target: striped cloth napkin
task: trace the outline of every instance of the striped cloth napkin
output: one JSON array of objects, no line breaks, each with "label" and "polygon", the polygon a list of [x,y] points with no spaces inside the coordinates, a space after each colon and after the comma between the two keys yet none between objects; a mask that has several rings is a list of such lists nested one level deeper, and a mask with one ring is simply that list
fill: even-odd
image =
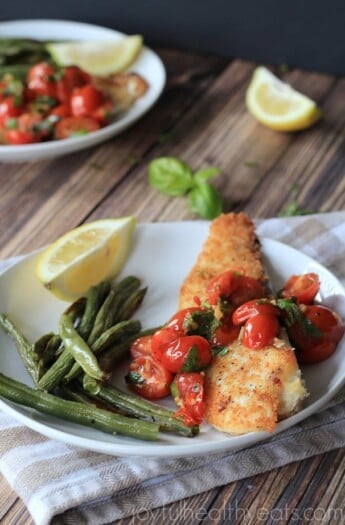
[{"label": "striped cloth napkin", "polygon": [[[0,470],[27,506],[36,524],[40,525],[75,524],[103,524],[144,511],[148,522],[151,510],[230,482],[252,476],[345,445],[345,389],[342,390],[324,410],[290,429],[279,434],[264,442],[233,453],[223,453],[209,456],[175,459],[113,457],[76,448],[47,438],[25,427],[4,413],[0,413]],[[279,218],[257,221],[257,228],[259,235],[279,240],[306,253],[325,265],[345,283],[345,211],[303,217]]]}]

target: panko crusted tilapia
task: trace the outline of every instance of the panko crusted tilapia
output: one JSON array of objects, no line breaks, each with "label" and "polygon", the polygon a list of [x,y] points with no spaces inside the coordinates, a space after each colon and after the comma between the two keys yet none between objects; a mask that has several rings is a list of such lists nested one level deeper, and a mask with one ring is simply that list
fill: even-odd
[{"label": "panko crusted tilapia", "polygon": [[[221,431],[236,435],[257,431],[274,431],[278,421],[287,417],[298,411],[304,398],[307,394],[293,348],[284,339],[276,338],[271,345],[259,350],[250,349],[244,346],[239,339],[230,344],[226,353],[216,356],[207,370],[205,382],[205,418],[209,424]],[[257,279],[264,283],[268,281],[261,259],[260,244],[256,236],[254,225],[244,213],[222,215],[211,223],[209,234],[194,266],[182,285],[180,293],[180,309],[193,305],[195,295],[206,300],[205,290],[209,280],[218,274],[228,270],[240,268],[246,275]]]}]

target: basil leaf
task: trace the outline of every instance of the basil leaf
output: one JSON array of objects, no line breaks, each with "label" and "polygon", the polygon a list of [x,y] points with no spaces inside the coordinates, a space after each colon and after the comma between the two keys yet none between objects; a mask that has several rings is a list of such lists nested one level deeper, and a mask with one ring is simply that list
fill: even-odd
[{"label": "basil leaf", "polygon": [[308,335],[314,338],[319,339],[322,335],[321,331],[302,313],[298,306],[293,300],[289,299],[277,299],[277,306],[282,310],[286,312],[286,316],[284,320],[286,327],[289,330],[296,322],[304,334],[304,335]]},{"label": "basil leaf", "polygon": [[209,168],[200,169],[194,173],[194,177],[196,182],[199,183],[205,182],[216,175],[221,171],[217,168],[213,167],[209,167]]},{"label": "basil leaf", "polygon": [[221,196],[219,192],[214,187],[207,183],[203,182],[198,184],[195,188],[190,191],[188,195],[189,206],[191,211],[200,216],[206,219],[212,220],[222,213],[223,209],[223,205]]},{"label": "basil leaf", "polygon": [[184,372],[192,372],[200,370],[200,367],[198,366],[199,358],[199,353],[198,349],[196,345],[193,345],[189,351],[187,355],[183,366],[181,371]]},{"label": "basil leaf", "polygon": [[148,173],[149,181],[152,187],[164,194],[172,196],[182,196],[194,186],[193,174],[189,166],[175,157],[162,157],[154,160],[149,164]]}]

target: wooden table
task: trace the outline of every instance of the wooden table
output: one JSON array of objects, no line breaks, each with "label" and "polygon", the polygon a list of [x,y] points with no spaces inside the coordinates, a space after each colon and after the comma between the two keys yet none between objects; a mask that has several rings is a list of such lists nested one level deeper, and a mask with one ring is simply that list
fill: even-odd
[{"label": "wooden table", "polygon": [[[163,95],[153,110],[127,132],[98,147],[64,157],[33,163],[0,165],[0,258],[32,250],[54,240],[64,232],[86,221],[107,217],[135,214],[142,222],[192,219],[185,199],[174,199],[160,195],[149,186],[147,180],[147,168],[149,160],[163,155],[176,156],[185,160],[195,169],[207,166],[218,166],[222,173],[212,182],[222,191],[227,211],[245,210],[252,218],[277,216],[291,203],[299,208],[325,212],[343,209],[345,204],[345,79],[292,69],[282,75],[284,79],[320,103],[324,111],[324,119],[312,129],[294,134],[284,134],[272,131],[255,122],[245,108],[244,93],[256,64],[240,61],[160,49],[168,74],[168,84]],[[197,512],[188,523],[241,523],[245,525],[265,522],[259,512],[262,507],[272,512],[269,523],[294,523],[292,509],[340,508],[344,510],[345,492],[345,451],[337,450],[248,479],[227,485],[171,505],[162,513],[161,509],[152,512],[150,523],[183,523],[182,508],[204,509],[202,520]],[[27,510],[5,481],[1,478],[0,521],[8,525],[31,524],[32,520]],[[125,524],[140,522],[137,517],[120,521]],[[235,519],[231,509],[242,509]],[[340,524],[339,517],[326,523]],[[320,523],[319,517],[304,523]]]}]

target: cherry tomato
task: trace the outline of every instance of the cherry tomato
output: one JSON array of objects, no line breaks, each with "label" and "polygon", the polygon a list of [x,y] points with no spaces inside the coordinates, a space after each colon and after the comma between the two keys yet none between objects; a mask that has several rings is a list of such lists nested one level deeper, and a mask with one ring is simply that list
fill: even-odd
[{"label": "cherry tomato", "polygon": [[302,314],[309,324],[301,324],[298,320],[291,326],[287,327],[289,337],[292,343],[296,348],[296,354],[299,361],[303,363],[317,363],[329,357],[335,350],[344,333],[345,327],[339,316],[333,311],[327,307],[320,305],[307,305],[301,307]]},{"label": "cherry tomato", "polygon": [[176,375],[171,386],[171,392],[175,402],[180,408],[175,413],[175,417],[181,417],[186,425],[190,426],[194,425],[198,425],[202,423],[204,414],[204,373],[191,372],[193,373],[180,373]]},{"label": "cherry tomato", "polygon": [[85,72],[76,66],[69,66],[64,69],[62,77],[57,82],[57,97],[61,102],[65,102],[69,100],[71,95],[74,88],[81,87],[90,82],[90,76]]},{"label": "cherry tomato", "polygon": [[79,117],[80,116],[93,116],[93,113],[103,104],[104,100],[103,93],[90,83],[84,86],[79,88],[75,88],[72,93],[70,101],[72,115]]},{"label": "cherry tomato", "polygon": [[319,290],[320,284],[319,279],[317,274],[311,272],[301,275],[292,275],[287,281],[281,291],[281,296],[286,298],[295,297],[297,301],[302,304],[312,304],[315,297]]},{"label": "cherry tomato", "polygon": [[50,112],[51,115],[55,115],[61,118],[65,118],[71,116],[71,114],[70,105],[67,103],[62,103],[64,104],[60,104],[52,109]]},{"label": "cherry tomato", "polygon": [[19,116],[22,111],[22,108],[16,104],[14,98],[12,97],[7,97],[0,101],[0,123],[3,124],[9,118]]},{"label": "cherry tomato", "polygon": [[109,102],[105,102],[99,106],[96,110],[92,112],[92,116],[103,125],[109,123],[112,117],[114,109],[114,105],[112,102],[108,101]]},{"label": "cherry tomato", "polygon": [[278,335],[280,328],[279,321],[275,315],[268,315],[258,314],[252,317],[251,317],[245,322],[242,341],[245,346],[252,349],[260,349],[270,344],[274,338]]},{"label": "cherry tomato", "polygon": [[246,302],[250,300],[262,298],[266,296],[266,291],[263,285],[257,279],[247,276],[238,274],[234,281],[234,287],[230,299],[231,305],[235,308]]},{"label": "cherry tomato", "polygon": [[212,305],[216,305],[219,299],[223,297],[229,297],[233,289],[233,283],[236,272],[232,270],[230,270],[217,275],[211,279],[206,288],[207,300]]},{"label": "cherry tomato", "polygon": [[72,116],[70,117],[62,118],[57,124],[55,130],[55,136],[59,139],[63,139],[81,135],[86,134],[90,132],[98,130],[100,128],[100,124],[94,119],[90,117],[76,117]]},{"label": "cherry tomato", "polygon": [[168,371],[157,361],[150,356],[146,355],[147,356],[140,356],[131,362],[128,373],[126,376],[126,381],[135,392],[148,399],[156,399],[166,397],[170,392],[170,386],[174,376]]},{"label": "cherry tomato", "polygon": [[22,131],[18,129],[11,129],[4,132],[5,138],[8,143],[13,145],[17,145],[30,144],[38,141],[34,134],[28,131]]},{"label": "cherry tomato", "polygon": [[16,118],[16,127],[11,129],[5,129],[4,134],[6,139],[8,143],[15,145],[32,143],[41,141],[44,138],[48,136],[50,132],[49,129],[41,129],[40,125],[43,119],[41,115],[29,113],[24,113]]},{"label": "cherry tomato", "polygon": [[162,365],[168,370],[173,373],[198,371],[203,369],[209,365],[212,359],[212,352],[209,342],[203,337],[196,335],[192,335],[190,336],[181,336],[164,351],[161,358]]},{"label": "cherry tomato", "polygon": [[178,344],[177,343],[179,336],[178,332],[172,329],[167,327],[168,328],[163,328],[159,330],[153,334],[151,342],[152,352],[153,357],[159,361],[161,361],[163,353],[172,345]]},{"label": "cherry tomato", "polygon": [[152,349],[151,345],[152,341],[152,336],[144,336],[136,339],[132,344],[130,348],[130,353],[133,359],[135,359],[142,356],[148,356],[146,355],[152,356]]},{"label": "cherry tomato", "polygon": [[215,331],[210,341],[211,345],[216,347],[218,346],[225,347],[232,343],[232,342],[238,338],[240,330],[240,326],[235,326],[232,321],[232,316],[231,311],[229,314],[223,317],[219,326]]},{"label": "cherry tomato", "polygon": [[180,332],[182,334],[186,334],[186,329],[188,326],[188,320],[193,313],[202,311],[201,307],[190,307],[180,310],[174,314],[166,324],[167,328]]},{"label": "cherry tomato", "polygon": [[264,297],[265,293],[265,290],[260,281],[251,277],[245,275],[239,271],[231,270],[220,274],[212,279],[206,288],[207,300],[211,305],[215,305],[221,299],[226,299],[234,308],[249,300]]},{"label": "cherry tomato", "polygon": [[56,98],[57,96],[57,91],[56,72],[54,68],[49,64],[44,62],[40,62],[31,67],[28,73],[27,80],[28,88],[34,92],[39,95],[45,95]]},{"label": "cherry tomato", "polygon": [[242,304],[238,307],[234,312],[232,316],[232,320],[235,325],[240,325],[244,323],[248,319],[254,316],[259,314],[266,315],[279,315],[279,309],[274,305],[267,300],[263,299],[255,299]]}]

